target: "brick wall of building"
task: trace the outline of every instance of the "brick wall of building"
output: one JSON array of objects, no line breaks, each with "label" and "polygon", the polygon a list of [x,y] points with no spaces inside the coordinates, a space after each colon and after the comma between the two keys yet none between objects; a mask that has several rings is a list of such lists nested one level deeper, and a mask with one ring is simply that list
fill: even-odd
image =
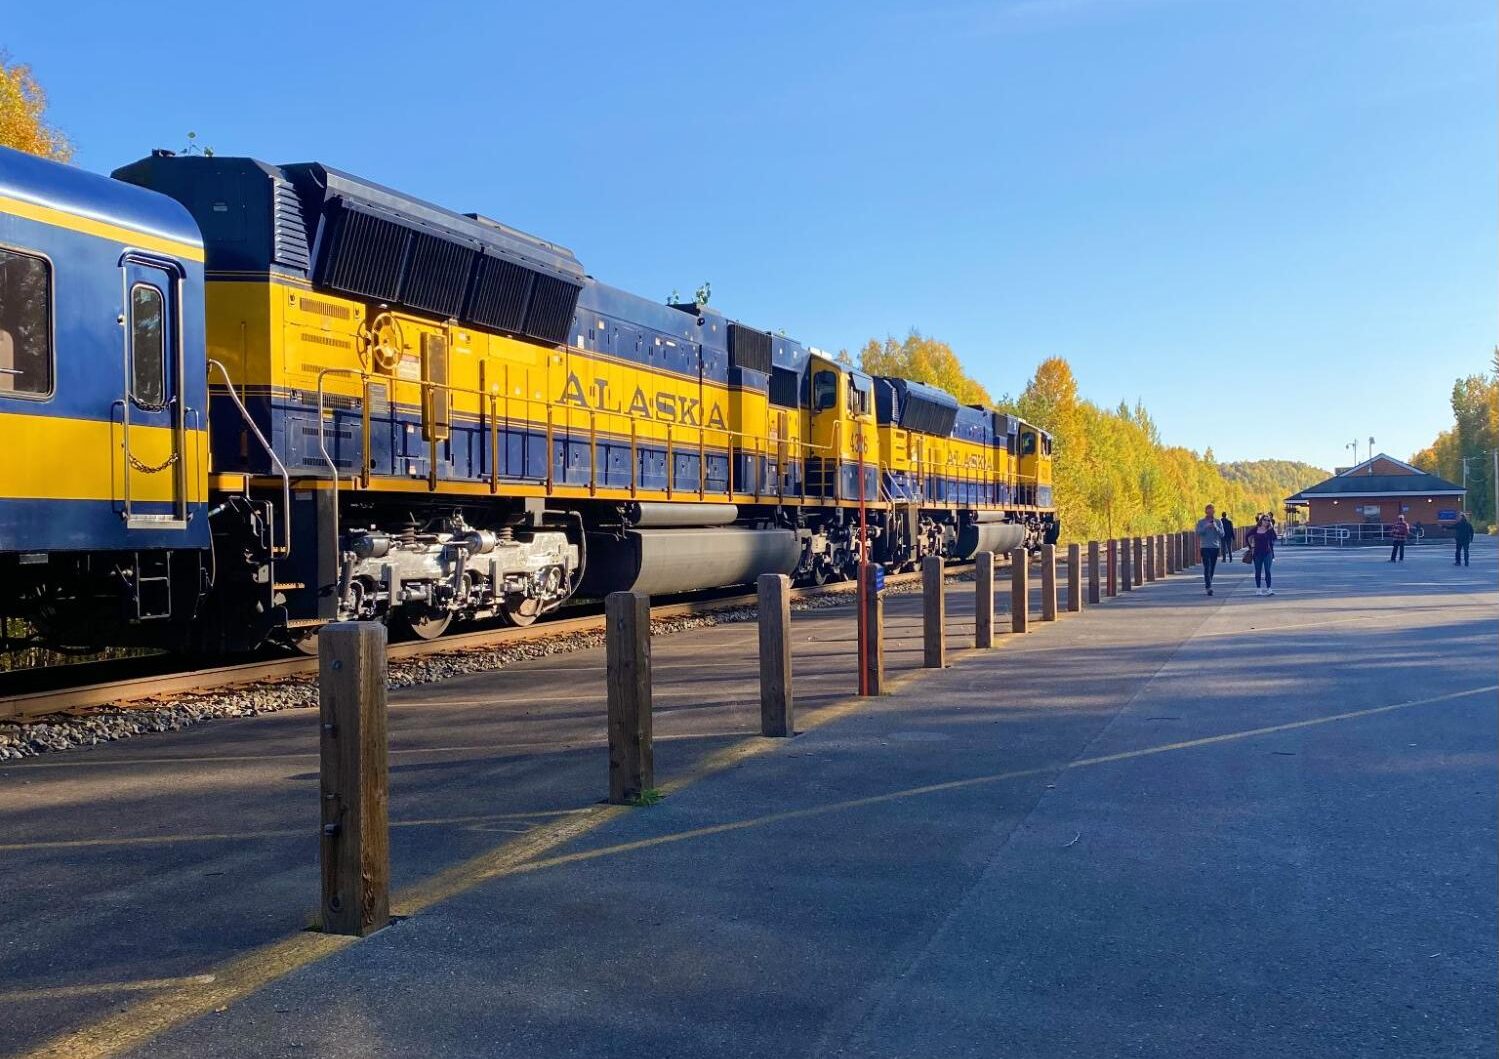
[{"label": "brick wall of building", "polygon": [[[1439,523],[1438,512],[1455,512],[1461,509],[1461,498],[1452,496],[1429,496],[1416,494],[1406,497],[1382,497],[1362,498],[1355,496],[1341,496],[1335,499],[1311,498],[1309,502],[1308,522],[1313,525],[1370,522],[1393,524],[1399,514],[1404,514],[1409,523],[1421,522],[1428,532],[1446,532],[1451,522]],[[1364,507],[1379,507],[1378,517],[1365,516]]]}]

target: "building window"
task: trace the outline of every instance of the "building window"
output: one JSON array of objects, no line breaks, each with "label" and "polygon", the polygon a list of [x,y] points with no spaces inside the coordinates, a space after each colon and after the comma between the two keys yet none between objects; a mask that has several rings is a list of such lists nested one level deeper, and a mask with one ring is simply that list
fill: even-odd
[{"label": "building window", "polygon": [[160,289],[148,284],[135,284],[131,290],[131,397],[137,405],[146,410],[161,410],[165,404],[165,370],[164,299]]},{"label": "building window", "polygon": [[50,266],[44,259],[0,248],[0,394],[17,394],[29,396],[49,396],[53,388],[53,369],[51,323]]}]

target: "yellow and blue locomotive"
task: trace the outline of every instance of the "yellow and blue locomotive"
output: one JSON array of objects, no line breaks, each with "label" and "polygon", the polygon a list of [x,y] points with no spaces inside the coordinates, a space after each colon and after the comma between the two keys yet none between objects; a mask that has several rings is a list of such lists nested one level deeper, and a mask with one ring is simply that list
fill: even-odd
[{"label": "yellow and blue locomotive", "polygon": [[898,568],[931,553],[957,559],[1054,537],[1049,437],[1040,429],[908,380],[870,377],[792,339],[738,322],[700,303],[663,305],[593,280],[570,251],[477,214],[458,214],[316,163],[271,165],[252,160],[154,154],[103,178],[8,153],[0,156],[0,259],[0,424],[8,451],[25,451],[29,466],[0,474],[0,611],[28,620],[50,642],[145,642],[228,651],[275,640],[306,647],[324,622],[352,618],[387,620],[419,638],[438,635],[454,620],[494,617],[525,625],[571,598],[628,588],[660,595],[744,582],[771,571],[813,582],[847,576],[863,557]]}]

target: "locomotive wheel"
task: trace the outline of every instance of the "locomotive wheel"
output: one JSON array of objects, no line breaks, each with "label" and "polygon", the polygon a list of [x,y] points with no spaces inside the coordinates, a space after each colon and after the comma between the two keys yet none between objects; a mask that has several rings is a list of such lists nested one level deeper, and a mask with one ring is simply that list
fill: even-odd
[{"label": "locomotive wheel", "polygon": [[533,624],[541,614],[541,601],[534,598],[519,596],[507,596],[500,611],[500,617],[506,624],[516,627],[527,627]]},{"label": "locomotive wheel", "polygon": [[449,613],[433,614],[426,611],[413,612],[410,608],[404,608],[394,616],[393,623],[398,632],[408,634],[415,639],[425,641],[433,640],[441,636],[450,625],[453,616]]}]

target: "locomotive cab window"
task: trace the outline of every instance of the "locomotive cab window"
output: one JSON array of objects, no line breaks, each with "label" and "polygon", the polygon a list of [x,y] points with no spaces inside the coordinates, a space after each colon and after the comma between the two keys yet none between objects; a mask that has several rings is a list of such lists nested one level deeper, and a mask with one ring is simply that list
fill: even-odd
[{"label": "locomotive cab window", "polygon": [[1022,436],[1022,454],[1027,456],[1036,454],[1036,434],[1028,432]]},{"label": "locomotive cab window", "polygon": [[816,373],[813,378],[813,409],[820,411],[834,408],[836,404],[836,377],[833,372],[823,371]]},{"label": "locomotive cab window", "polygon": [[148,284],[135,284],[130,291],[130,326],[131,398],[139,407],[149,410],[161,410],[165,405],[165,374],[164,299],[161,290]]},{"label": "locomotive cab window", "polygon": [[49,396],[53,388],[51,318],[50,265],[42,258],[0,249],[0,395]]}]

